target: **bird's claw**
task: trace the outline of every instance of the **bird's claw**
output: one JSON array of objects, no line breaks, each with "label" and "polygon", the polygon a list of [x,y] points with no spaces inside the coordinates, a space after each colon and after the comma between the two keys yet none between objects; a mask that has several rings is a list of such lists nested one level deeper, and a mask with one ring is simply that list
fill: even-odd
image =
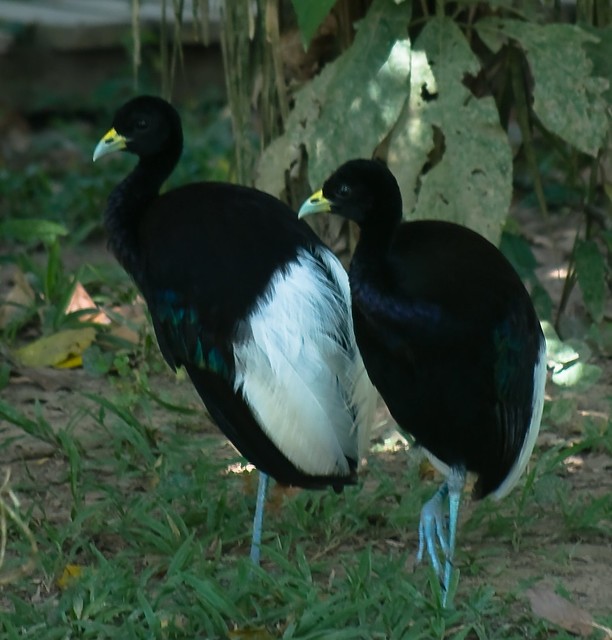
[{"label": "bird's claw", "polygon": [[438,546],[441,550],[445,561],[449,560],[451,553],[449,544],[447,539],[448,535],[446,523],[446,519],[442,511],[443,496],[438,493],[429,501],[422,508],[419,526],[419,545],[416,558],[417,565],[422,561],[425,550],[426,550],[435,572],[442,582],[443,570],[439,557]]},{"label": "bird's claw", "polygon": [[[458,515],[461,494],[465,481],[465,468],[453,468],[450,473],[447,480],[438,491],[422,508],[419,526],[419,546],[416,559],[417,563],[421,561],[426,548],[431,562],[442,589],[442,606],[446,607],[448,603],[454,566],[453,560],[456,538]],[[449,501],[448,524],[444,514],[443,506],[448,496]],[[444,557],[444,571],[440,562],[436,539]]]}]

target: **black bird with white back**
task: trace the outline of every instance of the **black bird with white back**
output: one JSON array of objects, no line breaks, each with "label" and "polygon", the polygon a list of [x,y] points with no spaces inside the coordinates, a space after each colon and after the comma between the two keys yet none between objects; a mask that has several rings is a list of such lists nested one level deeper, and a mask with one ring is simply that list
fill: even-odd
[{"label": "black bird with white back", "polygon": [[169,103],[157,97],[143,96],[131,100],[117,110],[112,127],[95,148],[94,160],[120,149],[138,156],[136,167],[110,194],[104,220],[110,249],[137,285],[148,306],[161,353],[172,369],[183,366],[214,421],[240,452],[261,471],[251,550],[253,561],[259,562],[261,532],[267,476],[271,475],[281,483],[310,488],[333,486],[337,490],[356,481],[358,464],[371,419],[375,394],[366,374],[354,338],[348,278],[340,263],[296,213],[277,199],[255,189],[219,182],[191,183],[160,194],[160,189],[178,162],[184,142],[179,114]]}]

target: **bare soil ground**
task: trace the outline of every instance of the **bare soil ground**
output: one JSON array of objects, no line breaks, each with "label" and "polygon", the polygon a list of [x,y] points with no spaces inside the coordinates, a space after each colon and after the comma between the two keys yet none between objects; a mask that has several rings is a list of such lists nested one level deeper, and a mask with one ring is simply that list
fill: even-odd
[{"label": "bare soil ground", "polygon": [[[458,564],[461,570],[461,590],[487,583],[500,593],[516,593],[527,585],[541,582],[554,588],[561,585],[573,602],[596,616],[609,617],[612,613],[612,515],[609,510],[595,531],[572,531],[558,507],[559,496],[568,496],[573,504],[587,503],[595,497],[612,495],[612,459],[609,450],[585,449],[567,458],[559,467],[548,494],[545,487],[539,487],[529,521],[523,524],[517,544],[500,543],[483,525],[469,526],[473,515],[481,506],[466,500],[461,517]],[[89,459],[109,455],[107,440],[87,410],[94,411],[93,403],[83,396],[83,391],[108,396],[115,390],[109,378],[95,378],[83,370],[66,371],[15,371],[8,386],[0,393],[1,398],[32,418],[39,410],[53,427],[63,428],[72,423],[73,433],[82,444]],[[4,421],[0,425],[0,469],[11,469],[11,484],[23,499],[22,509],[26,512],[29,504],[46,504],[45,514],[32,511],[30,518],[35,521],[43,517],[59,522],[69,520],[71,501],[68,461],[56,455],[53,447],[23,433],[21,429]],[[585,392],[575,393],[548,385],[549,398],[570,398],[574,410],[560,425],[546,420],[539,440],[534,461],[560,442],[569,442],[581,438],[586,418],[605,426],[609,410],[612,381],[612,359],[594,355],[592,361],[604,369],[599,382]],[[525,232],[532,242],[541,265],[539,275],[556,302],[559,298],[567,257],[572,244],[576,220],[570,217],[565,225],[544,222],[535,215],[522,221]],[[152,388],[172,396],[175,402],[198,408],[201,404],[187,381],[179,384],[169,372],[151,377]],[[416,549],[416,531],[409,530],[398,539],[394,532],[384,530],[384,524],[376,530],[384,534],[377,540],[353,540],[356,547],[372,544],[391,550],[397,547]],[[414,461],[413,452],[396,451],[375,454],[387,472],[401,483],[407,465]],[[219,455],[231,455],[227,443],[202,412],[182,419],[199,433],[208,432],[219,439]],[[152,416],[153,424],[162,428],[178,417],[158,406]],[[567,314],[581,314],[579,297],[573,296]],[[390,428],[390,420],[383,419],[374,438]],[[526,609],[528,605],[524,597],[516,600],[516,607]],[[366,470],[363,490],[368,491],[369,478]],[[105,252],[96,246],[96,256]],[[93,493],[85,499],[96,501]],[[121,478],[106,480],[121,483]]]}]

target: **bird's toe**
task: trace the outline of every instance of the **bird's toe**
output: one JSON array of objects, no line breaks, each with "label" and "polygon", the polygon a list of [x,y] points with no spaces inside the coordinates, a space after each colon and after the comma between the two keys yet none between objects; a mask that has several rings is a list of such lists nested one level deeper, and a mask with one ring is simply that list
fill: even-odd
[{"label": "bird's toe", "polygon": [[439,548],[447,561],[450,552],[446,522],[442,509],[441,500],[436,496],[425,504],[422,510],[419,525],[419,545],[416,560],[417,564],[422,561],[425,550],[437,575],[441,578],[443,574],[442,565],[439,558]]}]

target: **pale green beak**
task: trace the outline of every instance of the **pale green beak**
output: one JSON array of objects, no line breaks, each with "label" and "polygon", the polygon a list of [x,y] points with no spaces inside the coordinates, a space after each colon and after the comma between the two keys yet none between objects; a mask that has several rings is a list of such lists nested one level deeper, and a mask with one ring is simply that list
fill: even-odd
[{"label": "pale green beak", "polygon": [[123,136],[117,133],[115,129],[111,128],[98,143],[94,151],[93,158],[94,162],[101,157],[116,151],[122,150],[126,148],[128,140]]},{"label": "pale green beak", "polygon": [[322,212],[331,213],[332,209],[331,202],[323,196],[322,190],[319,190],[303,203],[298,212],[298,218],[302,218],[309,215]]}]

